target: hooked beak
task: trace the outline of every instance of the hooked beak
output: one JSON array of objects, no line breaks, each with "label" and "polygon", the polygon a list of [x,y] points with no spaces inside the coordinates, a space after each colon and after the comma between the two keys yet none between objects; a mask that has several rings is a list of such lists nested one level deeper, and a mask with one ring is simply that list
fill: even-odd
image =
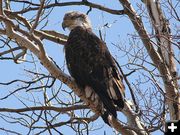
[{"label": "hooked beak", "polygon": [[62,26],[62,27],[65,32],[66,27],[67,27],[65,23],[63,21]]}]

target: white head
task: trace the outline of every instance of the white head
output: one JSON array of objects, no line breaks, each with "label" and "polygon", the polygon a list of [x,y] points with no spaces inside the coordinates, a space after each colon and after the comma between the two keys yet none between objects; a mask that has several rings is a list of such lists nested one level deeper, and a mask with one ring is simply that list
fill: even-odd
[{"label": "white head", "polygon": [[90,30],[92,29],[91,26],[90,20],[89,20],[87,15],[83,13],[76,11],[73,11],[66,13],[63,19],[63,21],[62,25],[63,29],[68,28],[70,31],[76,27],[79,26],[85,29],[90,29]]}]

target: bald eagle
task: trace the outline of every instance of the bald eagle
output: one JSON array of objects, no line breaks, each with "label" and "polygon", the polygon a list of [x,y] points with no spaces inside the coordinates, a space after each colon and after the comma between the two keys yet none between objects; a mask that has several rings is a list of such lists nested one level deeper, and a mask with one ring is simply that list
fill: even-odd
[{"label": "bald eagle", "polygon": [[[103,104],[102,106],[103,108],[102,117],[105,123],[109,124],[107,117],[110,115],[117,118],[116,106],[117,108],[118,106],[121,110],[124,106],[124,86],[122,82],[122,77],[121,77],[116,64],[107,47],[104,42],[97,37],[92,31],[91,25],[89,20],[86,14],[80,12],[74,11],[73,12],[69,12],[65,14],[62,25],[63,29],[68,28],[70,31],[69,37],[65,46],[65,56],[67,65],[69,72],[76,82],[80,87],[88,92],[89,88],[93,90],[96,94],[98,95],[94,96],[99,98]],[[98,103],[95,98],[94,102]]]}]

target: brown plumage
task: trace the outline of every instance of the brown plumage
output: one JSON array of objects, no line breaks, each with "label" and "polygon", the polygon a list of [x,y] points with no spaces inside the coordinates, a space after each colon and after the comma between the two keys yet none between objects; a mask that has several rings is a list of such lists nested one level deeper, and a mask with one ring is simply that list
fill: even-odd
[{"label": "brown plumage", "polygon": [[102,117],[105,122],[109,124],[107,118],[108,115],[113,115],[116,119],[117,115],[116,110],[116,106],[122,109],[124,106],[124,86],[122,82],[122,79],[119,73],[115,62],[103,41],[100,40],[92,31],[90,24],[90,22],[85,14],[78,12],[68,12],[65,16],[62,24],[63,28],[68,27],[71,31],[66,45],[65,46],[65,56],[67,64],[68,69],[71,75],[82,89],[89,87],[94,90],[103,104],[103,108]]}]

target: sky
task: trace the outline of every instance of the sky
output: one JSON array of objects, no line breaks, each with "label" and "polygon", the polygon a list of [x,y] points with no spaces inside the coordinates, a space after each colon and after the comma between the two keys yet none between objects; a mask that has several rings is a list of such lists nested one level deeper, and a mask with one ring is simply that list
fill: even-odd
[{"label": "sky", "polygon": [[[111,28],[106,28],[101,31],[106,34],[105,41],[112,55],[116,58],[118,58],[118,62],[122,65],[127,64],[127,58],[124,57],[124,53],[121,54],[117,48],[112,44],[126,44],[127,49],[129,46],[130,35],[134,33],[135,31],[128,17],[123,15],[119,16],[106,13],[96,9],[94,9],[88,15],[91,21],[93,28],[93,32],[99,36],[98,30],[105,24],[108,23]],[[15,79],[28,79],[31,77],[27,77],[25,72],[22,70],[32,68],[32,64],[26,63],[27,62],[20,64],[16,64],[11,61],[0,61],[0,82],[4,82],[9,81]],[[48,17],[48,24],[44,29],[48,30],[52,30],[68,35],[69,31],[63,31],[61,27],[62,20],[64,15],[67,11],[74,11],[74,10],[82,12],[87,12],[88,8],[84,6],[70,6],[66,7],[58,7],[54,8],[52,12]],[[44,41],[44,45],[48,55],[53,58],[60,67],[64,64],[64,55],[63,46],[48,41]],[[19,93],[18,94],[0,102],[1,108],[5,107],[14,108],[20,108],[25,106],[16,97]],[[101,4],[112,8],[121,10],[122,7],[117,0],[111,0],[111,2],[103,1],[97,1]],[[109,134],[114,135],[114,133],[111,128],[104,124],[105,128],[92,132],[93,135],[104,134],[104,131]],[[12,87],[6,87],[0,85],[0,89],[1,97],[11,91],[15,88],[17,84]],[[15,124],[13,126],[3,122],[0,118],[0,127],[5,127],[16,130],[19,126]],[[65,134],[73,134],[74,132],[69,130],[65,126],[64,128],[60,128],[61,132]],[[97,122],[94,122],[95,127],[99,127],[103,125],[98,123],[104,122],[100,119],[98,119]],[[12,7],[15,11],[23,5],[13,5]],[[38,91],[36,95],[33,96],[41,100],[43,95],[39,95]],[[34,13],[25,14],[26,18],[32,16]],[[130,81],[131,81],[138,76],[133,74],[131,79],[130,77]],[[28,131],[23,129],[17,129],[24,133]],[[0,130],[0,135],[5,135],[6,133]],[[43,24],[42,22],[37,29],[40,29]],[[27,95],[23,91],[21,96]],[[158,135],[159,133],[158,131],[152,135]],[[126,96],[130,98],[127,90]],[[121,120],[126,121],[123,116]],[[36,64],[42,68],[43,68],[40,64]],[[44,68],[42,71],[48,72]],[[67,69],[65,69],[65,72],[68,73]],[[131,3],[135,6],[137,4]],[[65,85],[64,88],[68,88]],[[30,56],[30,54],[32,53],[28,52]],[[96,1],[94,0],[94,2],[98,2]]]}]

